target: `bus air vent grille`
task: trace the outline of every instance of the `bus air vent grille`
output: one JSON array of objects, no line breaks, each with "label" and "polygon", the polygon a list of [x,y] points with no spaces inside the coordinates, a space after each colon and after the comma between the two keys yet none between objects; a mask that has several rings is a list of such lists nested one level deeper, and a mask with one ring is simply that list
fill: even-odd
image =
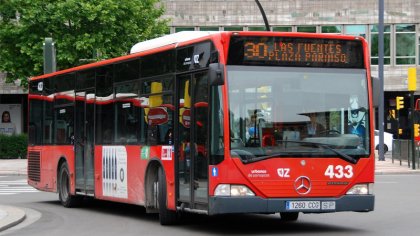
[{"label": "bus air vent grille", "polygon": [[31,152],[28,152],[28,178],[33,181],[39,182],[40,180],[40,152],[33,151],[29,151]]}]

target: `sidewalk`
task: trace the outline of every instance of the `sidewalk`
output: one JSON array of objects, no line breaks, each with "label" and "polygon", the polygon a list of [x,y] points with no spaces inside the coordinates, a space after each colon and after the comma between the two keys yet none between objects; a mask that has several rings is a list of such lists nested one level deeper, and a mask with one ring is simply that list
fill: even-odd
[{"label": "sidewalk", "polygon": [[0,175],[27,175],[27,160],[25,159],[0,159]]},{"label": "sidewalk", "polygon": [[[20,223],[24,220],[26,216],[25,212],[21,209],[16,207],[3,205],[0,205],[0,232],[1,232]],[[27,159],[2,159],[0,162],[0,176],[15,175],[27,176]]]},{"label": "sidewalk", "polygon": [[12,206],[0,205],[0,232],[1,232],[20,223],[25,219],[26,215],[24,211],[24,210]]},{"label": "sidewalk", "polygon": [[[385,156],[385,161],[379,161],[376,157],[375,166],[375,175],[398,174],[420,174],[420,169],[413,170],[411,166],[409,169],[407,162],[402,162],[401,166],[399,160],[394,160],[393,164],[390,154]],[[18,224],[25,219],[25,212],[21,209],[14,207],[10,206],[0,205],[0,232]],[[11,160],[0,160],[0,175],[18,175],[27,176],[27,159],[13,159]]]},{"label": "sidewalk", "polygon": [[420,174],[420,170],[417,166],[417,162],[416,165],[416,169],[414,170],[413,171],[412,166],[408,167],[408,163],[406,161],[402,161],[401,165],[400,166],[400,161],[396,159],[394,159],[394,163],[392,163],[392,159],[391,156],[386,156],[384,161],[380,161],[376,158],[375,165],[375,175],[382,175],[389,174],[387,175],[398,174]]}]

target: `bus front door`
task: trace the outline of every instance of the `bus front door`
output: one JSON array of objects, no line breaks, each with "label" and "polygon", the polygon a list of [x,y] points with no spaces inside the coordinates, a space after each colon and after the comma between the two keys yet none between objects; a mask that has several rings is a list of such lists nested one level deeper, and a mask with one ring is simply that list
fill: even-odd
[{"label": "bus front door", "polygon": [[94,192],[94,130],[94,107],[95,95],[93,90],[76,92],[75,119],[75,140],[74,144],[75,146],[75,158],[76,180],[76,192],[88,195],[92,195]]},{"label": "bus front door", "polygon": [[178,148],[177,156],[178,166],[177,170],[178,180],[178,201],[191,209],[204,210],[208,210],[208,129],[208,87],[207,72],[179,76],[177,80],[179,84],[178,104],[179,118],[175,125],[178,125],[178,143],[176,144]]}]

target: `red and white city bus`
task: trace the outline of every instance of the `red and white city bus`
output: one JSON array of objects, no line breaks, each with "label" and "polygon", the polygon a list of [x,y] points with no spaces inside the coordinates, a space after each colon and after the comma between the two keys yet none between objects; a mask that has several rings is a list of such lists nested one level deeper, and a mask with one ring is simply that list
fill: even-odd
[{"label": "red and white city bus", "polygon": [[185,211],[211,215],[230,213],[280,213],[282,220],[297,220],[299,213],[327,213],[344,211],[367,212],[374,210],[374,163],[372,86],[370,72],[368,45],[362,37],[322,34],[259,32],[182,32],[135,44],[130,55],[73,68],[33,78],[29,81],[29,122],[28,183],[42,191],[58,192],[61,203],[66,207],[72,207],[84,197],[141,205],[149,212],[159,213],[161,224],[172,224],[177,221],[179,213]]}]

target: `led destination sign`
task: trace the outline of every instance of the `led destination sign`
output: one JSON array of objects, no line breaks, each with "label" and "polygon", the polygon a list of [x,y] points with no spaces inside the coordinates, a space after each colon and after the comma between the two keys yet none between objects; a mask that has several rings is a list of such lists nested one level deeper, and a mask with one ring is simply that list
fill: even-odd
[{"label": "led destination sign", "polygon": [[331,39],[297,38],[289,37],[234,37],[231,41],[229,53],[229,59],[227,63],[237,65],[267,65],[290,66],[326,67],[347,68],[363,68],[364,64],[363,51],[362,43],[358,41]]},{"label": "led destination sign", "polygon": [[286,43],[280,42],[272,44],[261,42],[256,43],[252,42],[246,42],[244,45],[244,59],[247,60],[280,61],[296,62],[324,62],[347,63],[349,62],[348,54],[342,52],[342,45],[338,44],[328,44],[306,43],[298,43],[288,42]]}]

